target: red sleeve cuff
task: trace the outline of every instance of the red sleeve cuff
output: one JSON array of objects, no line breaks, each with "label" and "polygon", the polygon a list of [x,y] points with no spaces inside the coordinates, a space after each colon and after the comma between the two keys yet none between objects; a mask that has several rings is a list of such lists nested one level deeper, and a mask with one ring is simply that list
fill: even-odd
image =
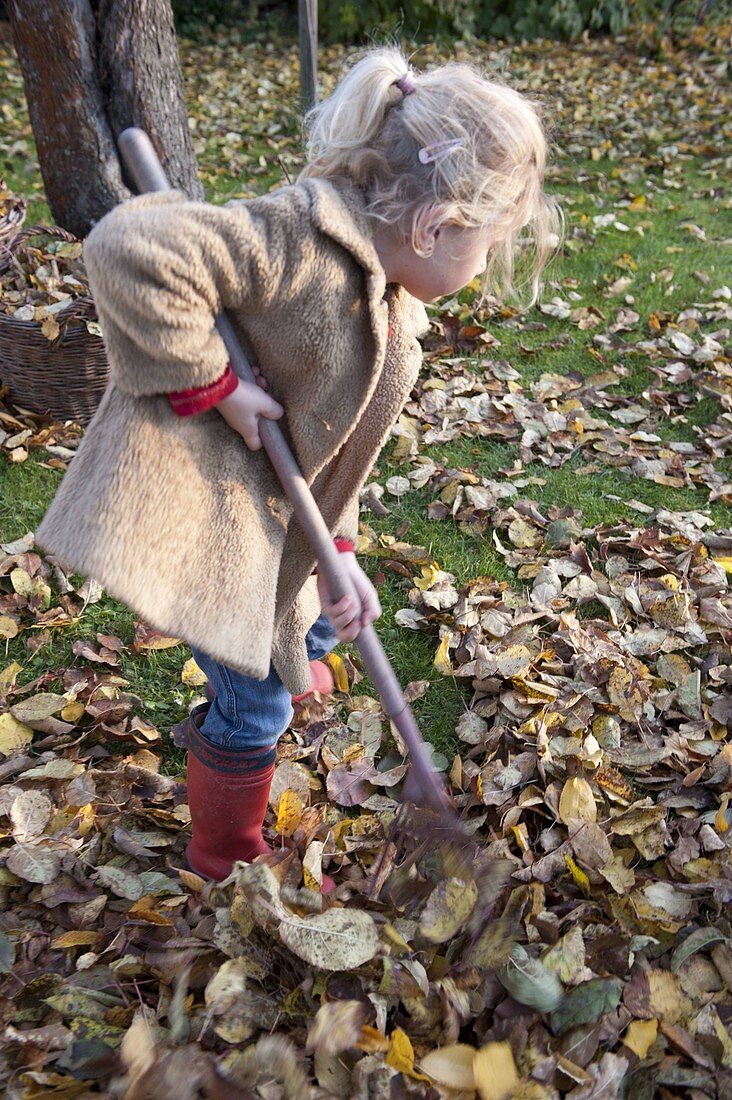
[{"label": "red sleeve cuff", "polygon": [[336,537],[334,540],[334,544],[337,550],[342,553],[345,552],[355,552],[355,547],[354,543],[351,539],[343,537]]},{"label": "red sleeve cuff", "polygon": [[234,391],[238,384],[238,379],[229,363],[224,373],[219,379],[209,385],[167,394],[173,409],[178,416],[184,417],[203,412],[213,407]]}]

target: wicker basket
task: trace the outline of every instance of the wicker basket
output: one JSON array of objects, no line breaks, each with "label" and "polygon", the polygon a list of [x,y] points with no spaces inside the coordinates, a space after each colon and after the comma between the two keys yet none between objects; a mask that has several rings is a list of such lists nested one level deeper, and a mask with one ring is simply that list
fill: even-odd
[{"label": "wicker basket", "polygon": [[[23,321],[0,312],[0,382],[7,384],[9,397],[15,405],[33,412],[46,413],[60,421],[73,420],[84,425],[92,418],[106,387],[109,371],[103,340],[87,330],[84,320],[96,320],[93,299],[87,297],[76,299],[65,309],[54,315],[61,331],[59,337],[51,343],[42,333],[40,322]],[[8,268],[18,247],[31,236],[46,235],[73,242],[77,239],[59,227],[35,226],[18,232],[6,246],[7,255],[4,270]],[[0,271],[3,271],[3,259],[0,255]]]}]

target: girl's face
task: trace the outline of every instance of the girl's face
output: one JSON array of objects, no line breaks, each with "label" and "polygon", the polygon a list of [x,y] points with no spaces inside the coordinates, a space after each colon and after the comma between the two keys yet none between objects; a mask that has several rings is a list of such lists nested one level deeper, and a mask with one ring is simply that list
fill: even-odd
[{"label": "girl's face", "polygon": [[488,231],[483,228],[465,228],[452,225],[443,225],[426,231],[420,252],[415,251],[410,243],[403,243],[395,250],[387,250],[382,258],[388,282],[399,282],[413,296],[425,303],[430,303],[460,290],[485,270],[490,241]]}]

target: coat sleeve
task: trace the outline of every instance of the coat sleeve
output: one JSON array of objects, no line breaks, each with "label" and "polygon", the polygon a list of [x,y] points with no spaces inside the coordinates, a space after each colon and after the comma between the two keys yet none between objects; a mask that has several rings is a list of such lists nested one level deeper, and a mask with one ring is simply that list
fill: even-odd
[{"label": "coat sleeve", "polygon": [[284,266],[284,251],[276,225],[261,212],[251,212],[243,202],[222,207],[187,200],[177,192],[139,196],[117,207],[96,225],[85,242],[84,257],[106,344],[114,385],[135,396],[183,391],[212,385],[225,373],[229,359],[224,345],[214,328],[214,316],[224,309],[244,313],[261,309],[278,293]]}]

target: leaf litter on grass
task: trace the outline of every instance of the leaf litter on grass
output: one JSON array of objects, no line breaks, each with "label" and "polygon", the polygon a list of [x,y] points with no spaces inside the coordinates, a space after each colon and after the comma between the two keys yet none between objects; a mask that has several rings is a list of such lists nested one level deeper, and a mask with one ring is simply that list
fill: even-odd
[{"label": "leaf litter on grass", "polygon": [[[339,671],[350,687],[336,707],[317,699],[300,713],[280,747],[268,821],[277,854],[263,863],[236,868],[227,884],[213,887],[183,868],[189,817],[182,776],[163,776],[157,737],[130,717],[136,705],[115,669],[123,642],[107,635],[75,648],[79,665],[19,687],[17,663],[0,673],[4,702],[0,797],[4,842],[2,938],[7,958],[5,1065],[22,1067],[23,1095],[98,1095],[100,1079],[110,1095],[162,1096],[186,1042],[196,1044],[189,1095],[223,1095],[234,1086],[263,1096],[275,1071],[280,1095],[357,1095],[397,1077],[402,1094],[448,1096],[456,1079],[465,1095],[491,1095],[487,1068],[495,1064],[506,1095],[587,1097],[626,1078],[645,1096],[654,1081],[718,1096],[732,1063],[728,1026],[732,975],[730,846],[732,627],[732,535],[709,532],[703,515],[661,510],[640,527],[583,527],[580,515],[516,498],[487,508],[487,529],[524,589],[482,577],[462,584],[420,548],[362,527],[360,551],[403,574],[409,626],[433,635],[438,670],[472,686],[473,696],[457,731],[465,747],[448,768],[453,799],[490,860],[508,870],[484,906],[475,866],[443,867],[434,843],[414,861],[393,856],[375,897],[371,875],[394,816],[406,768],[378,702],[358,692],[359,668],[347,657]],[[51,566],[27,539],[0,566],[3,608],[28,637],[39,619],[57,630],[82,611],[73,585],[52,610]],[[336,896],[324,900],[317,887],[324,866],[338,881]],[[129,745],[129,756],[111,755],[104,745],[115,736]],[[261,1037],[262,1030],[278,1034],[277,1059]],[[453,520],[474,527],[464,500]],[[156,1036],[149,1050],[139,1038],[142,1025]]]},{"label": "leaf litter on grass", "polygon": [[[462,751],[440,765],[465,822],[499,874],[488,883],[473,864],[426,842],[419,820],[405,846],[386,848],[405,774],[402,747],[351,658],[337,658],[338,700],[301,706],[280,748],[266,825],[276,854],[258,864],[237,866],[226,884],[209,885],[183,867],[189,820],[183,775],[164,775],[161,738],[120,669],[129,656],[176,643],[139,623],[132,638],[96,632],[73,643],[73,662],[25,681],[21,662],[79,624],[100,590],[67,575],[26,537],[4,545],[0,573],[0,634],[17,658],[0,667],[1,990],[3,1021],[0,1073],[10,1097],[233,1097],[402,1096],[499,1098],[728,1097],[731,1070],[732,727],[732,537],[700,510],[628,502],[640,521],[589,524],[577,509],[532,500],[545,472],[579,460],[585,471],[607,472],[614,497],[628,474],[673,491],[694,487],[719,509],[730,500],[729,292],[715,273],[683,308],[666,309],[673,268],[642,273],[638,250],[653,228],[644,222],[681,186],[691,157],[707,187],[716,189],[722,164],[719,46],[695,33],[686,48],[649,61],[608,42],[512,47],[510,60],[525,88],[556,95],[563,153],[553,179],[585,182],[596,208],[572,219],[566,249],[578,254],[617,237],[616,261],[590,298],[565,279],[549,287],[536,314],[454,303],[435,314],[422,378],[394,433],[395,476],[367,487],[363,503],[383,518],[407,494],[422,494],[431,520],[451,523],[500,554],[518,584],[451,574],[424,547],[362,525],[360,549],[405,589],[397,624],[432,639],[435,672],[472,692],[456,731]],[[11,463],[38,456],[57,469],[72,458],[79,431],[0,409],[0,443]],[[224,116],[199,117],[194,131],[204,162],[235,152],[242,172],[265,178],[271,167],[230,140],[239,124],[233,95]],[[292,148],[266,103],[295,73],[263,56],[262,69],[241,79],[256,90],[258,138],[272,154]],[[488,476],[443,462],[438,448],[461,438],[509,447],[512,463]],[[185,64],[210,100],[224,93],[233,50],[214,45]],[[576,339],[582,339],[591,368],[553,373],[542,361]],[[714,224],[680,223],[678,248],[722,247]],[[702,394],[714,401],[712,419],[696,431],[691,414]],[[181,658],[180,680],[192,689],[203,686],[197,670]],[[655,381],[635,392],[628,382],[639,363]],[[337,880],[335,897],[318,890],[324,868]],[[649,283],[659,294],[651,312],[638,304]],[[429,691],[428,681],[406,687],[413,700]],[[541,375],[516,370],[541,356]]]}]

